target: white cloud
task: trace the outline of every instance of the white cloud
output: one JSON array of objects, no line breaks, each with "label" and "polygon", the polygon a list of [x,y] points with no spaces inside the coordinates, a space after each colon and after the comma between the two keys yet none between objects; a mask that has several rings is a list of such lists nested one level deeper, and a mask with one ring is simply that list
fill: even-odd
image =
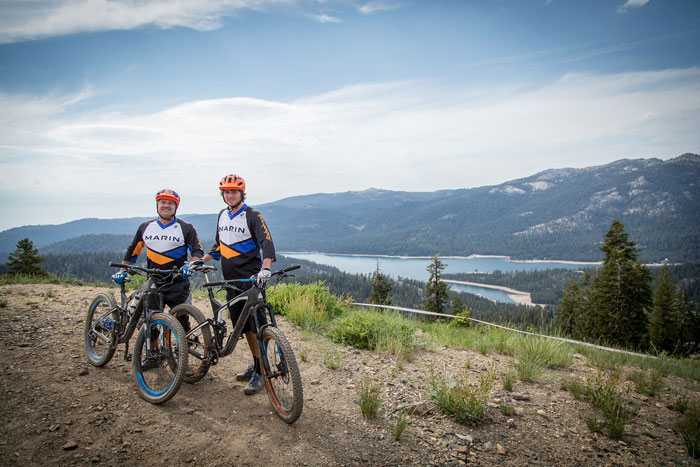
[{"label": "white cloud", "polygon": [[324,14],[318,14],[320,15],[315,15],[315,18],[318,22],[323,23],[341,23],[342,21],[338,18],[334,17]]},{"label": "white cloud", "polygon": [[618,10],[618,12],[623,13],[630,9],[638,8],[646,5],[651,0],[626,0],[626,1]]},{"label": "white cloud", "polygon": [[[551,84],[528,90],[495,88],[443,89],[416,82],[348,86],[330,93],[289,102],[273,102],[241,97],[190,102],[149,114],[78,113],[72,105],[92,95],[87,91],[76,96],[35,98],[0,96],[0,185],[15,207],[39,191],[71,208],[71,218],[147,215],[153,190],[167,186],[183,194],[183,212],[213,212],[219,201],[214,188],[222,174],[234,172],[245,176],[253,205],[299,194],[359,190],[371,187],[410,191],[493,185],[551,168],[592,166],[625,157],[669,157],[700,150],[700,68],[687,69],[607,75],[569,74]],[[28,205],[24,209],[48,223],[43,206]],[[416,187],[415,180],[430,181]]]},{"label": "white cloud", "polygon": [[367,2],[359,7],[358,11],[363,14],[372,14],[381,11],[388,11],[403,7],[403,4],[398,2],[383,0],[376,0]]},{"label": "white cloud", "polygon": [[211,30],[220,27],[222,17],[233,16],[239,11],[246,9],[263,9],[274,5],[290,3],[290,0],[23,0],[3,3],[0,7],[0,43],[6,43],[75,33],[111,30],[127,30],[150,25],[165,29],[176,27],[183,27],[201,31]]}]

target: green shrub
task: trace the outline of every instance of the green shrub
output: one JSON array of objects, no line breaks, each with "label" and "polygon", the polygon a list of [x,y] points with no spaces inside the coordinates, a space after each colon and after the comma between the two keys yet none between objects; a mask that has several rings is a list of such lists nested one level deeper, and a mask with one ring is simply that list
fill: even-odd
[{"label": "green shrub", "polygon": [[295,283],[282,284],[271,290],[267,297],[268,302],[272,304],[276,312],[285,316],[293,324],[309,330],[319,330],[329,324],[332,319],[343,312],[344,308],[338,298],[330,294],[329,289],[323,282],[317,282],[309,285],[302,285]]},{"label": "green shrub", "polygon": [[352,310],[345,316],[336,319],[328,332],[328,336],[335,342],[356,347],[389,352],[397,356],[410,357],[414,351],[413,328],[406,320],[394,314],[362,310]]},{"label": "green shrub", "polygon": [[586,388],[583,382],[577,379],[573,378],[567,378],[561,381],[561,388],[569,392],[578,400],[582,399],[586,392]]},{"label": "green shrub", "polygon": [[395,427],[392,432],[392,439],[395,441],[399,441],[402,435],[407,427],[409,423],[409,417],[405,414],[400,414],[396,421]]},{"label": "green shrub", "polygon": [[676,430],[683,441],[686,447],[689,456],[696,459],[700,459],[700,406],[697,401],[688,405],[687,409],[676,426]]},{"label": "green shrub", "polygon": [[331,370],[335,370],[341,367],[343,362],[343,353],[339,350],[333,347],[329,346],[329,347],[322,349],[321,352],[323,359],[324,365]]},{"label": "green shrub", "polygon": [[654,396],[664,387],[664,380],[663,373],[657,369],[652,369],[650,370],[640,370],[632,372],[627,376],[628,380],[634,382],[635,388],[641,395]]},{"label": "green shrub", "polygon": [[376,418],[378,414],[378,410],[381,404],[381,388],[379,384],[372,381],[368,378],[365,378],[359,386],[358,389],[358,403],[363,416],[368,419]]},{"label": "green shrub", "polygon": [[625,428],[632,416],[632,412],[628,407],[629,401],[627,395],[617,389],[620,373],[616,372],[606,377],[600,374],[592,381],[588,383],[587,396],[593,405],[599,408],[603,415],[606,429],[609,437],[613,439],[621,439],[625,431]]},{"label": "green shrub", "polygon": [[489,370],[480,375],[479,383],[473,388],[468,383],[468,373],[465,369],[463,374],[454,380],[450,375],[436,375],[431,365],[428,381],[432,389],[431,398],[442,411],[451,416],[457,423],[476,426],[482,419],[487,407],[489,394],[494,385],[496,376],[496,367],[492,366]]},{"label": "green shrub", "polygon": [[503,373],[502,376],[502,380],[503,388],[507,391],[511,392],[513,390],[515,381],[515,376],[516,376],[512,369],[509,369]]}]

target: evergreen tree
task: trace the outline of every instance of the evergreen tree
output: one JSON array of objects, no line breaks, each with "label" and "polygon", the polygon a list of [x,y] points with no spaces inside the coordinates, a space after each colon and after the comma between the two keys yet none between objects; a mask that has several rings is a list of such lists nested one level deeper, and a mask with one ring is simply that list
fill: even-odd
[{"label": "evergreen tree", "polygon": [[678,308],[680,304],[674,291],[675,287],[668,268],[665,265],[656,279],[656,284],[653,296],[653,306],[649,322],[649,337],[650,343],[656,350],[671,353],[679,349],[681,337],[680,317],[678,313]]},{"label": "evergreen tree", "polygon": [[444,313],[446,306],[449,301],[449,297],[448,286],[445,282],[441,280],[441,274],[446,265],[439,260],[437,256],[432,258],[432,262],[428,265],[427,270],[430,275],[425,289],[426,291],[425,310],[437,313]]},{"label": "evergreen tree", "polygon": [[451,319],[449,326],[466,327],[470,327],[472,323],[469,319],[471,315],[470,311],[467,305],[463,303],[459,296],[455,295],[452,300],[451,309],[453,315],[460,316],[466,319]]},{"label": "evergreen tree", "polygon": [[625,231],[624,226],[619,220],[615,219],[605,237],[604,245],[600,248],[605,254],[603,265],[594,279],[592,284],[590,308],[586,317],[591,326],[588,338],[632,348],[643,347],[647,340],[647,318],[652,302],[652,293],[650,283],[651,275],[647,268],[638,261],[638,250]]},{"label": "evergreen tree", "polygon": [[9,273],[14,274],[41,275],[47,274],[41,268],[40,264],[44,258],[38,255],[38,249],[34,248],[33,242],[30,241],[28,237],[18,241],[16,250],[8,257],[7,267]]},{"label": "evergreen tree", "polygon": [[687,291],[683,287],[679,287],[674,297],[674,303],[679,319],[681,332],[680,333],[681,342],[679,352],[684,355],[688,355],[696,353],[700,347],[700,308],[691,304],[688,299]]},{"label": "evergreen tree", "polygon": [[373,304],[390,306],[392,303],[390,293],[393,287],[389,278],[380,272],[378,262],[377,264],[377,268],[374,274],[373,273],[372,286],[369,302]]},{"label": "evergreen tree", "polygon": [[571,280],[568,284],[565,290],[563,299],[559,307],[558,323],[561,330],[567,335],[572,335],[574,331],[574,327],[577,321],[577,318],[580,313],[581,299],[581,290],[575,281]]}]

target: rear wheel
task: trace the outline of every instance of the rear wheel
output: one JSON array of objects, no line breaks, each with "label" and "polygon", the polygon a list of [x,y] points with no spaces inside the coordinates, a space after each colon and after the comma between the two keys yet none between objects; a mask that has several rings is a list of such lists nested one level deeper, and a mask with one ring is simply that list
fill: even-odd
[{"label": "rear wheel", "polygon": [[270,326],[265,328],[263,332],[263,341],[261,351],[269,364],[270,372],[265,374],[264,378],[269,399],[276,414],[284,421],[290,424],[295,422],[301,416],[303,405],[303,396],[301,380],[299,369],[289,342],[278,328]]},{"label": "rear wheel", "polygon": [[117,324],[119,320],[119,316],[114,299],[110,294],[104,293],[99,293],[93,300],[89,307],[86,317],[84,331],[85,346],[90,363],[98,367],[106,365],[110,361],[114,354],[117,346]]},{"label": "rear wheel", "polygon": [[[184,331],[180,323],[172,316],[165,313],[154,313],[147,328],[139,333],[134,348],[133,356],[134,376],[141,396],[150,403],[159,404],[168,400],[175,395],[181,384],[187,370],[187,345]],[[145,335],[150,332],[152,345],[148,348]]]},{"label": "rear wheel", "polygon": [[[184,381],[188,383],[193,383],[202,379],[206,374],[210,366],[206,359],[208,351],[213,348],[210,326],[208,324],[201,328],[193,331],[186,332],[187,346],[190,357],[188,361],[188,369],[184,377]],[[194,329],[200,324],[207,321],[202,312],[192,305],[186,304],[181,304],[171,309],[171,314],[182,324],[183,318],[187,318],[190,329]]]}]

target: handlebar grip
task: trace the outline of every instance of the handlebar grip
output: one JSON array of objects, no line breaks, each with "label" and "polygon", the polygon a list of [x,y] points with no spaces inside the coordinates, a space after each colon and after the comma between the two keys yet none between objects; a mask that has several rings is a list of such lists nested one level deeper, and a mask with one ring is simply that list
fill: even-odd
[{"label": "handlebar grip", "polygon": [[301,268],[301,265],[294,265],[289,267],[275,272],[273,275],[277,275],[284,274],[291,271]]},{"label": "handlebar grip", "polygon": [[126,269],[130,268],[133,265],[125,264],[121,263],[109,262],[109,266],[114,267],[118,267]]}]

